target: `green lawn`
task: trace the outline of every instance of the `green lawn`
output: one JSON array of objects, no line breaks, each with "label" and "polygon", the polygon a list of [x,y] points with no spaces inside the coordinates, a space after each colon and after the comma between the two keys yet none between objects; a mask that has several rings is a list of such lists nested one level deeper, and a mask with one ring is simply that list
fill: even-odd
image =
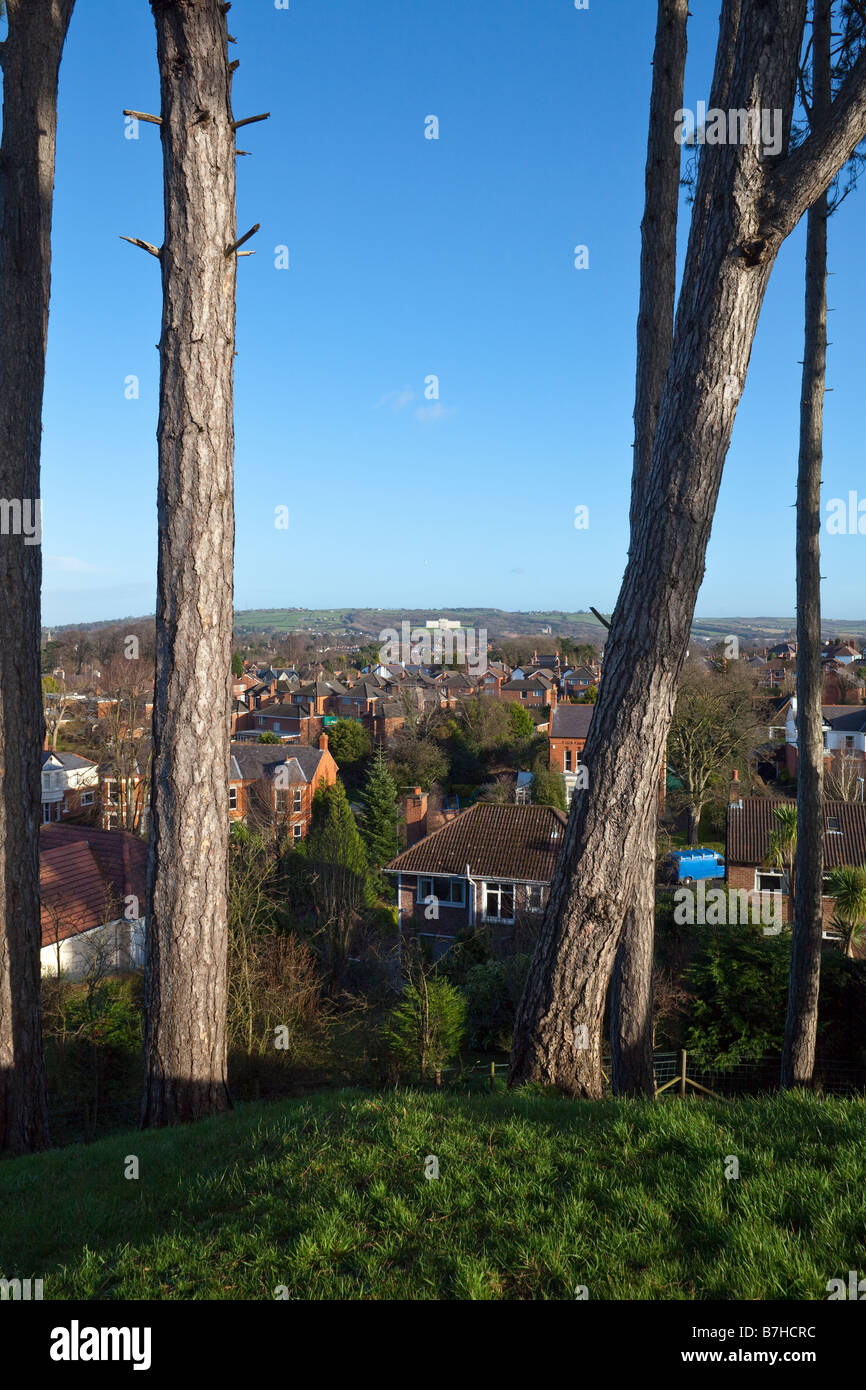
[{"label": "green lawn", "polygon": [[[0,1164],[0,1273],[9,1278],[43,1277],[45,1298],[271,1299],[280,1284],[296,1299],[572,1299],[581,1284],[592,1299],[825,1298],[827,1279],[866,1269],[866,1102],[793,1096],[732,1102],[574,1103],[535,1094],[460,1097],[404,1091],[375,1094],[343,1091],[298,1101],[243,1106],[231,1115],[175,1130],[125,1135]],[[140,1179],[123,1177],[127,1154],[140,1159]],[[724,1179],[726,1156],[739,1157],[740,1179]],[[426,1156],[438,1157],[440,1179],[425,1179]]]}]

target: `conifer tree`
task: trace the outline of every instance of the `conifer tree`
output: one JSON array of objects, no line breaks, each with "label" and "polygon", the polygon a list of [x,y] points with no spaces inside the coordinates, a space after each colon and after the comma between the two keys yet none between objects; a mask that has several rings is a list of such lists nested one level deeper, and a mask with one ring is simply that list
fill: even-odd
[{"label": "conifer tree", "polygon": [[379,745],[372,760],[362,795],[364,812],[361,830],[368,852],[371,865],[380,868],[396,856],[399,850],[398,828],[399,808],[397,789],[382,749]]}]

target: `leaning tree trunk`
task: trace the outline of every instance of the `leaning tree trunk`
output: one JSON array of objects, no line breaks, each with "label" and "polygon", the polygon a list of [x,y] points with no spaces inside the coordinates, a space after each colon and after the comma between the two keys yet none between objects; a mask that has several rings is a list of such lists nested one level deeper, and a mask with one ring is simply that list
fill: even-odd
[{"label": "leaning tree trunk", "polygon": [[0,546],[0,1130],[0,1152],[26,1152],[47,1145],[47,1115],[40,1014],[40,966],[39,845],[41,764],[44,724],[40,671],[41,504],[40,499],[41,424],[50,287],[51,229],[55,157],[58,73],[74,0],[7,0],[8,36],[0,48],[3,77],[2,144],[0,148],[0,492],[8,511]]},{"label": "leaning tree trunk", "polygon": [[[796,885],[787,1013],[781,1068],[781,1087],[810,1085],[813,1078],[817,1031],[823,919],[823,806],[824,750],[823,744],[820,561],[821,493],[824,394],[826,374],[827,320],[826,292],[828,196],[825,191],[807,214],[805,345],[802,379],[797,504],[797,724],[798,736]],[[824,121],[831,102],[831,0],[815,0],[812,52],[813,85],[812,126]]]},{"label": "leaning tree trunk", "polygon": [[158,1125],[193,1119],[230,1107],[226,1068],[226,1004],[228,925],[228,780],[233,601],[233,374],[236,264],[235,151],[224,7],[218,0],[151,0],[157,30],[165,197],[165,239],[161,254],[163,297],[160,380],[158,518],[159,538],[148,940],[143,1125]]},{"label": "leaning tree trunk", "polygon": [[[836,174],[866,132],[866,61],[858,61],[838,96],[829,123],[788,157],[767,158],[754,143],[709,145],[703,149],[670,365],[665,383],[639,530],[630,555],[606,647],[606,668],[584,755],[591,781],[570,818],[515,1027],[509,1082],[540,1081],[579,1096],[601,1096],[601,1041],[604,1004],[622,923],[627,913],[651,815],[724,463],[764,295],[780,244]],[[725,0],[710,105],[725,110],[757,108],[783,111],[782,148],[787,147],[806,0]]]},{"label": "leaning tree trunk", "polygon": [[[680,147],[672,137],[676,112],[682,107],[687,41],[688,0],[658,0],[645,185],[645,209],[642,223],[640,300],[638,316],[634,454],[631,511],[632,535],[638,535],[657,420],[673,338],[680,161]],[[656,803],[644,828],[631,905],[624,922],[611,983],[610,1016],[611,1080],[614,1094],[653,1096],[655,1090],[652,1051],[652,978],[654,950]]]}]

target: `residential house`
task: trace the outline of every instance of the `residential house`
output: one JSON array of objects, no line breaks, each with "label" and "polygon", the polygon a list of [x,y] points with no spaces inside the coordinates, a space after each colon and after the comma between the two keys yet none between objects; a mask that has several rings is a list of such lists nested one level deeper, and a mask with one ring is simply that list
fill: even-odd
[{"label": "residential house", "polygon": [[138,968],[144,964],[147,849],[146,841],[124,831],[106,831],[92,827],[46,824],[40,832],[41,964],[42,974],[66,973],[70,978],[80,978],[95,968],[114,970]]},{"label": "residential house", "polygon": [[560,691],[563,696],[580,698],[593,686],[597,687],[600,679],[600,669],[596,666],[582,665],[574,668],[570,668],[563,673],[560,682]]},{"label": "residential house", "polygon": [[534,708],[555,707],[557,702],[556,688],[551,679],[542,675],[523,678],[513,678],[501,686],[500,697],[506,701],[521,703]]},{"label": "residential house", "polygon": [[56,822],[71,816],[95,816],[97,811],[99,780],[98,764],[76,754],[43,750],[41,769],[41,802],[43,823]]},{"label": "residential house", "polygon": [[[797,803],[781,798],[739,797],[739,782],[733,781],[731,791],[731,803],[728,807],[726,829],[726,880],[729,888],[761,892],[782,891],[783,921],[792,921],[787,879],[781,868],[768,864],[770,837],[779,824],[775,814],[776,808]],[[823,848],[825,871],[844,866],[866,866],[866,803],[828,800],[824,804]],[[823,901],[823,922],[826,930],[835,912],[833,900],[827,894]]]},{"label": "residential house", "polygon": [[[856,791],[856,778],[866,778],[866,706],[822,705],[823,732],[825,755],[825,771],[830,776],[839,777],[840,763],[844,763],[852,783],[851,792]],[[798,762],[797,731],[797,699],[793,696],[787,708],[786,729],[786,767],[791,777],[796,777]],[[863,783],[859,799],[863,799]]]},{"label": "residential house", "polygon": [[229,793],[229,816],[232,821],[278,821],[286,824],[293,839],[300,839],[306,835],[311,820],[313,796],[320,786],[334,785],[338,768],[329,750],[327,734],[321,733],[318,748],[302,745],[292,746],[289,752],[274,745],[234,742],[231,746]]},{"label": "residential house", "polygon": [[577,774],[581,756],[584,748],[595,708],[593,704],[561,704],[552,711],[549,733],[549,766],[551,771],[559,773],[564,777],[567,797],[569,805],[578,780]]},{"label": "residential house", "polygon": [[511,937],[518,925],[540,923],[558,854],[563,842],[566,816],[549,806],[477,803],[406,849],[385,867],[396,884],[399,932],[427,939],[435,959],[450,947],[459,932],[485,925],[501,938]]}]

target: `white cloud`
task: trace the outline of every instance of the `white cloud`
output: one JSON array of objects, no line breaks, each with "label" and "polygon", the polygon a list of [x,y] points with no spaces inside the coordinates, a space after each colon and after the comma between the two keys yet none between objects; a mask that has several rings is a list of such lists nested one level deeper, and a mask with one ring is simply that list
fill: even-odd
[{"label": "white cloud", "polygon": [[55,573],[105,573],[105,567],[81,559],[75,556],[66,556],[46,555],[43,560],[44,568]]},{"label": "white cloud", "polygon": [[454,414],[456,408],[443,406],[440,402],[433,405],[421,407],[414,412],[416,419],[423,423],[434,423]]},{"label": "white cloud", "polygon": [[387,406],[396,411],[400,411],[415,399],[415,392],[410,388],[404,388],[400,390],[392,390],[381,397],[374,408],[378,409]]}]

